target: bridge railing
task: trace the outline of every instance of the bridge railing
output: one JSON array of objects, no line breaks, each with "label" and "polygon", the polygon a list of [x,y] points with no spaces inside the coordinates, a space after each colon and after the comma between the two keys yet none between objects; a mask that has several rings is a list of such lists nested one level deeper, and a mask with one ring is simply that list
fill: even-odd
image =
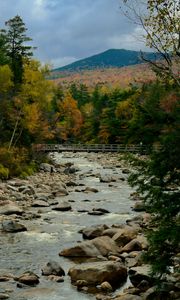
[{"label": "bridge railing", "polygon": [[147,147],[142,145],[135,145],[111,144],[35,144],[37,145],[33,145],[33,147],[34,151],[39,152],[55,152],[70,151],[74,152],[78,151],[99,152],[123,152],[146,153],[147,151]]}]

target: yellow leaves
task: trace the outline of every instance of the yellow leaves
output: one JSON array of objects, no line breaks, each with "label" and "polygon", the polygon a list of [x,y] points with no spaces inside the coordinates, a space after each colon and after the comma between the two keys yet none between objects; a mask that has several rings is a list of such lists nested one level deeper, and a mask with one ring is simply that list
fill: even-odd
[{"label": "yellow leaves", "polygon": [[128,99],[124,101],[118,102],[115,113],[116,117],[119,117],[125,119],[130,119],[132,115],[132,104],[130,100]]},{"label": "yellow leaves", "polygon": [[110,135],[109,129],[107,125],[102,125],[100,126],[100,130],[98,136],[98,137],[101,143],[108,144]]},{"label": "yellow leaves", "polygon": [[8,65],[3,65],[5,66],[0,66],[0,93],[4,93],[8,92],[13,85],[12,78],[12,73]]},{"label": "yellow leaves", "polygon": [[28,129],[31,134],[35,133],[39,127],[40,123],[40,120],[41,114],[37,103],[34,103],[30,105],[25,105],[23,110],[24,114],[24,126]]},{"label": "yellow leaves", "polygon": [[25,100],[31,102],[36,102],[40,104],[42,108],[46,108],[49,106],[53,96],[53,92],[54,84],[46,79],[45,77],[45,73],[47,73],[46,67],[42,68],[39,62],[33,60],[24,64],[24,72],[23,83],[21,89],[21,97]]}]

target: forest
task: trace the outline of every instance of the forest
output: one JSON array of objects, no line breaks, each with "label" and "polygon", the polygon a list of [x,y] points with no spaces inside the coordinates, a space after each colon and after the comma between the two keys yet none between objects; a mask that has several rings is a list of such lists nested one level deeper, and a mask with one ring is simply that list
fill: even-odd
[{"label": "forest", "polygon": [[160,78],[147,83],[131,84],[125,88],[109,85],[97,84],[93,87],[82,83],[70,83],[67,87],[47,79],[50,72],[48,65],[42,66],[40,62],[33,58],[33,47],[24,45],[24,43],[31,40],[26,34],[26,28],[21,17],[17,16],[6,22],[6,29],[1,29],[0,42],[0,123],[1,137],[0,162],[1,166],[0,173],[2,178],[17,175],[25,176],[36,167],[32,162],[32,145],[38,143],[103,143],[142,144],[151,149],[153,145],[159,144],[162,137],[172,133],[174,129],[178,127],[178,107],[179,87],[171,78],[164,84]]},{"label": "forest", "polygon": [[[144,200],[150,212],[155,213],[155,220],[158,230],[150,235],[151,246],[147,257],[152,263],[156,259],[153,271],[158,275],[168,272],[172,261],[172,254],[178,246],[179,214],[179,192],[178,188],[180,169],[179,161],[180,129],[180,115],[179,98],[180,94],[179,65],[180,54],[179,31],[180,26],[179,21],[172,5],[173,1],[148,1],[149,16],[143,20],[147,35],[147,42],[149,46],[156,49],[164,58],[159,62],[149,62],[156,75],[155,80],[136,84],[131,84],[123,89],[120,85],[97,84],[93,87],[82,83],[72,83],[67,86],[59,84],[52,80],[48,80],[50,73],[49,65],[43,65],[33,58],[33,47],[29,46],[31,40],[26,34],[27,29],[21,17],[17,15],[5,23],[5,29],[0,30],[0,168],[0,179],[6,179],[16,176],[26,177],[36,171],[37,161],[33,155],[33,145],[43,143],[103,143],[141,144],[146,145],[149,150],[149,156],[147,160],[129,158],[132,164],[137,168],[135,173],[131,175],[129,180],[132,185],[136,186],[138,191],[144,195]],[[154,151],[154,145],[159,145],[158,151]],[[126,6],[130,1],[125,1]]]}]

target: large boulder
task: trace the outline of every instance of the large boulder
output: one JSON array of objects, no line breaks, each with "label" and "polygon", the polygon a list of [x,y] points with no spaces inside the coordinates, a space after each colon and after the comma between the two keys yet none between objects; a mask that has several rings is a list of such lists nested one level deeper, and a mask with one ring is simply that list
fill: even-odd
[{"label": "large boulder", "polygon": [[[143,300],[155,300],[153,299],[160,300],[166,300],[173,299],[175,298],[171,298],[169,292],[165,291],[159,291],[156,286],[149,288],[143,295]],[[177,299],[176,297],[175,299]]]},{"label": "large boulder", "polygon": [[68,276],[69,274],[71,278],[71,282],[75,285],[78,280],[84,280],[88,283],[86,284],[89,285],[95,286],[101,284],[106,281],[110,284],[113,288],[119,286],[126,280],[127,276],[127,270],[125,266],[118,262],[113,262],[105,261],[107,262],[102,262],[86,263],[78,265],[72,268],[68,271]]},{"label": "large boulder", "polygon": [[0,215],[2,214],[7,215],[16,214],[21,215],[23,212],[23,210],[15,203],[9,200],[3,200],[5,201],[0,201]]},{"label": "large boulder", "polygon": [[119,245],[117,246],[124,246],[136,237],[138,233],[138,230],[137,229],[130,226],[126,226],[123,228],[118,230],[116,234],[113,236],[113,240]]},{"label": "large boulder", "polygon": [[107,256],[111,253],[115,254],[119,254],[119,249],[116,244],[112,239],[107,236],[100,236],[102,237],[98,237],[89,241],[82,242],[75,246],[71,248],[63,249],[65,250],[61,251],[59,255],[61,256],[70,257],[92,257],[103,256]]},{"label": "large boulder", "polygon": [[103,231],[108,228],[106,225],[98,225],[94,226],[91,226],[86,228],[81,231],[82,234],[84,239],[93,239],[97,237],[102,235]]},{"label": "large boulder", "polygon": [[140,286],[142,281],[148,283],[149,287],[152,286],[154,280],[153,279],[150,275],[150,273],[151,269],[149,265],[144,265],[142,266],[134,267],[129,270],[129,276],[130,280],[133,285],[133,286],[138,287]]},{"label": "large boulder", "polygon": [[122,248],[121,249],[122,254],[124,252],[140,251],[143,249],[142,246],[142,245],[138,239],[134,239],[132,240],[128,243]]}]

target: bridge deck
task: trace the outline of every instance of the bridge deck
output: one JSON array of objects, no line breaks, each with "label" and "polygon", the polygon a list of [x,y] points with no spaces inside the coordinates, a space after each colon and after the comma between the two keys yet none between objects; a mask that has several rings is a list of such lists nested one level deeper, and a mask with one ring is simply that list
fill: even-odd
[{"label": "bridge deck", "polygon": [[140,153],[138,152],[144,153],[148,150],[145,146],[137,145],[132,145],[112,144],[73,144],[69,145],[65,144],[37,144],[33,147],[35,151],[40,152],[63,152],[67,151],[74,152],[127,152]]}]

